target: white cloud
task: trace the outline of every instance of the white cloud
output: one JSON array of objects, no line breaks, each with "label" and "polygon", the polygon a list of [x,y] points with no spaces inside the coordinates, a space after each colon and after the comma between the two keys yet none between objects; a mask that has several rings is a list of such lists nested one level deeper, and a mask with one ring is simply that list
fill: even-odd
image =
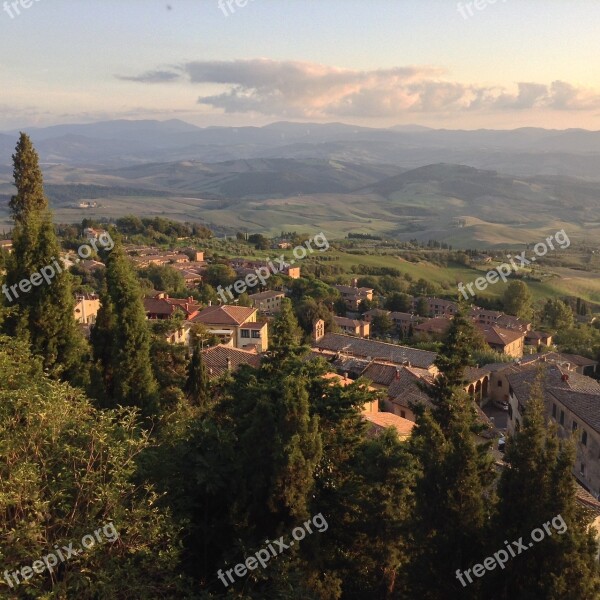
[{"label": "white cloud", "polygon": [[471,113],[517,111],[529,109],[544,109],[570,111],[600,108],[600,95],[592,91],[582,89],[563,81],[555,81],[548,85],[532,82],[518,82],[513,90],[462,83],[448,80],[443,69],[429,66],[412,66],[366,71],[343,69],[309,62],[251,59],[227,61],[194,61],[166,70],[150,71],[137,76],[118,76],[122,80],[156,84],[188,80],[190,84],[219,86],[223,89],[215,94],[199,96],[198,103],[229,113],[251,113],[269,116],[326,119],[337,116],[363,118],[400,117],[409,113],[423,113],[433,115],[447,115],[467,112]]}]

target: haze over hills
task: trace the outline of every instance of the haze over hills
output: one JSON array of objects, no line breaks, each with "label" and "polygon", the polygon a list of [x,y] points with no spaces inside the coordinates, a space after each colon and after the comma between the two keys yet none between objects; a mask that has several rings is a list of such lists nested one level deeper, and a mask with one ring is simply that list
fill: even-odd
[{"label": "haze over hills", "polygon": [[[511,130],[437,130],[416,126],[402,126],[389,129],[376,129],[338,123],[323,124],[278,122],[262,127],[214,127],[202,128],[174,119],[167,121],[112,121],[88,124],[63,125],[29,130],[43,162],[92,167],[117,167],[153,162],[199,161],[211,163],[254,158],[274,158],[338,160],[356,163],[383,163],[408,168],[443,162],[456,163],[518,175],[560,175],[597,179],[600,172],[600,132],[577,129],[561,130],[526,128]],[[18,132],[14,131],[9,134],[0,134],[0,164],[9,164]]]},{"label": "haze over hills", "polygon": [[[178,120],[163,121],[113,121],[80,125],[64,125],[30,130],[43,163],[46,188],[60,221],[77,221],[85,216],[110,218],[133,212],[140,215],[160,214],[183,220],[201,220],[233,232],[240,228],[274,233],[283,229],[331,228],[332,233],[369,232],[402,238],[437,239],[464,246],[536,242],[544,233],[568,226],[575,237],[600,239],[597,220],[600,198],[600,132],[525,128],[509,131],[480,130],[470,131],[437,130],[416,126],[401,126],[389,129],[373,129],[337,123],[322,124],[281,122],[261,127],[220,127],[200,128]],[[6,224],[6,203],[12,191],[10,160],[17,134],[0,134],[0,194]],[[96,209],[77,210],[78,200],[100,200]]]}]

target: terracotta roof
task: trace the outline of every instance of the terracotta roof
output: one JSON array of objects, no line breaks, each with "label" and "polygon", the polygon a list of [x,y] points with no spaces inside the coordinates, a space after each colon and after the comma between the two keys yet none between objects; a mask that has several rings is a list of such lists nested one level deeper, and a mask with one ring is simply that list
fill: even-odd
[{"label": "terracotta roof", "polygon": [[505,346],[514,342],[519,339],[524,337],[525,333],[521,331],[517,330],[506,329],[494,326],[488,326],[477,323],[476,325],[483,334],[486,342],[490,344],[502,345]]},{"label": "terracotta roof", "polygon": [[540,355],[547,360],[552,360],[560,362],[562,361],[571,363],[577,366],[594,366],[598,364],[598,362],[594,360],[578,355],[563,353],[553,352],[548,353]]},{"label": "terracotta roof", "polygon": [[419,332],[432,333],[437,333],[441,334],[445,333],[449,328],[451,324],[451,320],[446,317],[436,317],[428,319],[422,323],[414,326],[414,330]]},{"label": "terracotta roof", "polygon": [[250,323],[245,323],[240,326],[244,329],[249,329],[260,330],[268,326],[267,322],[248,322]]},{"label": "terracotta roof", "polygon": [[428,368],[432,366],[436,357],[435,353],[387,343],[353,337],[341,334],[328,333],[322,338],[313,344],[316,347],[328,350],[341,352],[359,357],[383,360],[400,365],[408,362],[420,368]]},{"label": "terracotta roof", "polygon": [[545,399],[551,400],[552,396],[595,430],[600,432],[600,382],[575,372],[562,369],[557,364],[542,362],[538,362],[513,367],[507,379],[516,397],[525,405],[529,399],[530,389],[538,374],[540,368],[543,374],[543,383]]},{"label": "terracotta roof", "polygon": [[361,321],[351,319],[344,317],[334,316],[333,319],[336,324],[340,326],[352,327],[357,328],[361,326]]},{"label": "terracotta roof", "polygon": [[418,387],[421,382],[431,383],[432,379],[431,374],[428,378],[421,376],[422,371],[418,370],[414,370],[406,367],[401,367],[398,377],[394,378],[388,389],[388,396],[393,403],[402,406],[410,408],[410,404],[423,404],[432,408],[433,405],[429,396]]},{"label": "terracotta roof", "polygon": [[363,316],[372,316],[387,315],[391,315],[391,312],[383,309],[378,308],[374,308],[367,311],[363,313]]},{"label": "terracotta roof", "polygon": [[392,413],[386,412],[378,412],[376,413],[363,413],[363,417],[373,426],[375,430],[380,431],[384,430],[385,428],[392,427],[396,430],[400,438],[405,438],[409,437],[415,425],[415,423]]},{"label": "terracotta roof", "polygon": [[268,291],[261,292],[253,294],[248,297],[253,300],[259,300],[257,301],[273,298],[283,297],[285,296],[284,292],[267,290]]},{"label": "terracotta roof", "polygon": [[192,321],[206,324],[227,325],[242,325],[256,312],[256,308],[225,305],[221,306],[214,306],[208,307],[201,311]]},{"label": "terracotta roof", "polygon": [[177,310],[181,310],[188,318],[196,313],[202,306],[198,303],[189,299],[182,299],[153,297],[151,298],[147,297],[143,300],[146,313],[170,316]]},{"label": "terracotta roof", "polygon": [[232,348],[224,345],[219,345],[202,351],[203,359],[210,376],[213,377],[220,377],[228,371],[228,358],[230,361],[231,371],[236,371],[241,365],[246,364],[255,368],[260,368],[261,358],[256,352]]}]

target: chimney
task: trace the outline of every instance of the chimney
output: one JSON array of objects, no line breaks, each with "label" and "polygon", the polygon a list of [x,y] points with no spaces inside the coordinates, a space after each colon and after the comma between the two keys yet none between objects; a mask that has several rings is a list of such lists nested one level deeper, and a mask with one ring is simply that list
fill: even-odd
[{"label": "chimney", "polygon": [[231,358],[229,357],[228,356],[226,360],[227,364],[227,371],[231,372],[232,369]]},{"label": "chimney", "polygon": [[398,368],[396,368],[395,379],[398,380],[400,379],[400,369]]},{"label": "chimney", "polygon": [[349,379],[349,373],[347,372],[344,373],[344,378],[345,380]]},{"label": "chimney", "polygon": [[561,380],[565,382],[569,380],[569,375],[565,373],[563,374],[562,375]]}]

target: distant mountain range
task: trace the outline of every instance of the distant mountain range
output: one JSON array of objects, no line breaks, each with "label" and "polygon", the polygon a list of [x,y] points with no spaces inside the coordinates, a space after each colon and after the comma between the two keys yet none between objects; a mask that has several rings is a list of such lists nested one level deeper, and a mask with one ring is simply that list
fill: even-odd
[{"label": "distant mountain range", "polygon": [[[564,227],[574,239],[600,240],[600,132],[577,130],[558,131],[528,128],[511,131],[451,131],[405,126],[382,130],[338,124],[275,123],[265,127],[214,127],[202,129],[178,120],[166,121],[122,121],[32,129],[30,133],[42,159],[46,187],[59,221],[75,221],[89,217],[115,217],[131,213],[200,221],[218,226],[220,231],[328,230],[332,236],[352,232],[375,233],[402,239],[440,239],[458,246],[487,246],[535,242]],[[18,133],[0,134],[0,221],[7,222],[7,201],[12,193],[10,159]],[[79,209],[78,200],[98,200],[98,208]]]},{"label": "distant mountain range", "polygon": [[[28,129],[44,162],[96,168],[127,166],[152,162],[198,161],[208,163],[264,158],[311,159],[332,160],[358,164],[389,164],[408,169],[443,162],[460,164],[517,175],[562,175],[594,180],[600,178],[600,132],[577,129],[561,130],[526,128],[511,130],[437,130],[413,125],[381,129],[368,128],[336,123],[323,124],[279,122],[262,127],[216,127],[200,128],[180,120],[158,121],[145,120],[135,121],[121,120],[79,125],[64,125]],[[19,132],[0,133],[0,164],[8,164]]]}]

